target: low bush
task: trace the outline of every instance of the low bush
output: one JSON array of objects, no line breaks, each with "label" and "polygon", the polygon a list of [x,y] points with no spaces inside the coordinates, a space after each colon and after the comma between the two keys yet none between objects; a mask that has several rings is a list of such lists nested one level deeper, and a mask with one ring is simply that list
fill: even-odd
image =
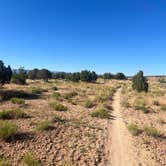
[{"label": "low bush", "polygon": [[61,101],[62,100],[61,95],[60,93],[56,92],[55,91],[52,95],[52,97],[53,97],[57,100]]},{"label": "low bush", "polygon": [[67,111],[68,108],[62,104],[56,102],[52,102],[51,104],[50,102],[50,105],[54,110],[59,111]]},{"label": "low bush", "polygon": [[156,121],[161,124],[165,124],[166,123],[164,119],[160,118]]},{"label": "low bush", "polygon": [[74,91],[64,94],[64,98],[68,100],[78,95],[78,93]]},{"label": "low bush", "polygon": [[59,89],[55,86],[51,88],[53,89],[51,90],[57,91]]},{"label": "low bush", "polygon": [[129,132],[134,136],[136,136],[140,134],[141,130],[139,129],[137,125],[132,123],[133,124],[128,125],[127,127]]},{"label": "low bush", "polygon": [[158,106],[160,106],[160,102],[155,100],[154,102],[153,100],[153,105]]},{"label": "low bush", "polygon": [[165,95],[165,91],[161,90],[157,90],[159,91],[155,91],[155,95],[159,97],[161,97]]},{"label": "low bush", "polygon": [[136,110],[140,110],[144,113],[149,113],[149,109],[144,105],[135,105],[134,108]]},{"label": "low bush", "polygon": [[91,108],[95,106],[95,103],[93,101],[89,100],[88,99],[85,103],[85,107],[87,108]]},{"label": "low bush", "polygon": [[8,122],[0,122],[0,139],[3,139],[1,140],[7,141],[11,138],[16,135],[18,130],[18,126],[15,124]]},{"label": "low bush", "polygon": [[65,119],[64,119],[60,116],[56,114],[54,114],[52,121],[52,122],[56,122],[65,123]]},{"label": "low bush", "polygon": [[131,106],[129,102],[125,100],[125,101],[122,102],[122,106],[126,108],[130,108]]},{"label": "low bush", "polygon": [[33,87],[32,89],[32,93],[35,94],[41,94],[42,93],[42,89],[37,87]]},{"label": "low bush", "polygon": [[149,139],[145,138],[143,140],[143,144],[149,145],[150,143]]},{"label": "low bush", "polygon": [[145,129],[144,129],[146,134],[150,136],[156,137],[160,137],[162,135],[160,133],[156,128],[152,127],[145,127]]},{"label": "low bush", "polygon": [[21,98],[13,97],[15,98],[11,98],[11,102],[14,104],[24,105],[25,104],[25,100]]},{"label": "low bush", "polygon": [[51,121],[45,120],[47,121],[43,121],[37,124],[37,129],[40,131],[46,131],[51,129],[52,127],[52,125]]},{"label": "low bush", "polygon": [[21,118],[25,118],[28,116],[24,113],[25,112],[20,109],[14,109],[12,110],[4,110],[0,112],[0,119],[6,120],[9,119],[16,119]]},{"label": "low bush", "polygon": [[100,108],[95,111],[91,113],[92,118],[93,117],[104,118],[109,118],[110,116],[110,115],[109,111],[104,108]]},{"label": "low bush", "polygon": [[166,111],[166,105],[162,105],[160,109],[163,111]]},{"label": "low bush", "polygon": [[110,89],[112,90],[105,90],[100,93],[97,98],[96,97],[97,102],[101,102],[102,103],[107,101],[111,99],[112,99],[113,95],[114,94],[116,90],[114,89]]},{"label": "low bush", "polygon": [[9,110],[4,110],[0,112],[0,119],[6,120],[7,119],[12,119],[13,117],[12,112]]},{"label": "low bush", "polygon": [[64,162],[63,162],[62,166],[76,166],[76,165],[71,163],[71,162],[66,161]]},{"label": "low bush", "polygon": [[11,166],[11,164],[8,160],[4,158],[0,158],[0,166]]},{"label": "low bush", "polygon": [[40,161],[35,158],[31,153],[29,153],[25,154],[25,156],[23,158],[24,163],[28,166],[41,166]]}]

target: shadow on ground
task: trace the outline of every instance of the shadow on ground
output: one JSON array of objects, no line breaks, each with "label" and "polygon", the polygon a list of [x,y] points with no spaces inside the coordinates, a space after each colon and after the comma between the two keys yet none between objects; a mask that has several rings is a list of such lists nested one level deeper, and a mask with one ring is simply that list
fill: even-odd
[{"label": "shadow on ground", "polygon": [[21,90],[22,91],[18,90],[6,90],[2,89],[1,91],[0,89],[0,101],[4,101],[9,100],[14,97],[23,98],[28,100],[29,98],[29,100],[33,99],[37,99],[41,96],[36,94],[26,92]]}]

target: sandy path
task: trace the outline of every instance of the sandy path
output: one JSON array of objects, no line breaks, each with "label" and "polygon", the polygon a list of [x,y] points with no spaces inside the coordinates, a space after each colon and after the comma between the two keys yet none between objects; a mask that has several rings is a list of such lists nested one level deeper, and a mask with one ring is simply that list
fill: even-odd
[{"label": "sandy path", "polygon": [[139,165],[135,160],[134,154],[132,148],[131,142],[131,138],[121,115],[121,110],[120,99],[121,89],[119,89],[115,95],[114,97],[113,106],[113,110],[112,114],[113,116],[113,120],[110,120],[108,126],[108,148],[107,146],[109,153],[108,159],[109,161],[108,166],[135,166]]}]

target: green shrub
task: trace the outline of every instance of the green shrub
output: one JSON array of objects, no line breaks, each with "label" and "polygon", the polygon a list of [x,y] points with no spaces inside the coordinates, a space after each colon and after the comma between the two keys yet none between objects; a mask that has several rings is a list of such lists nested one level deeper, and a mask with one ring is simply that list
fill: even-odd
[{"label": "green shrub", "polygon": [[153,101],[153,105],[157,106],[161,106],[160,105],[159,101],[155,101],[157,100]]},{"label": "green shrub", "polygon": [[128,125],[127,127],[129,132],[134,136],[136,136],[140,134],[141,130],[139,129],[137,125],[132,123],[133,124]]},{"label": "green shrub", "polygon": [[42,93],[42,89],[37,87],[33,87],[32,89],[32,93],[35,94],[41,94]]},{"label": "green shrub", "polygon": [[156,128],[152,127],[145,127],[145,133],[150,136],[156,137],[160,137],[161,134],[160,133]]},{"label": "green shrub", "polygon": [[27,116],[25,112],[23,110],[19,109],[14,109],[10,111],[13,111],[13,116],[15,119],[22,118],[26,118]]},{"label": "green shrub", "polygon": [[67,79],[68,80],[75,82],[79,82],[80,80],[80,73],[76,72],[74,73],[72,73],[68,74]]},{"label": "green shrub", "polygon": [[0,119],[6,120],[9,119],[13,119],[24,118],[28,116],[20,109],[14,109],[12,110],[4,110],[1,112],[0,113]]},{"label": "green shrub", "polygon": [[11,166],[10,162],[6,159],[5,158],[1,158],[3,159],[0,159],[0,166]]},{"label": "green shrub", "polygon": [[160,118],[156,121],[161,124],[165,124],[166,123],[164,119]]},{"label": "green shrub", "polygon": [[155,92],[155,95],[160,97],[165,95],[165,91],[161,90],[159,90]]},{"label": "green shrub", "polygon": [[54,114],[54,116],[52,120],[54,122],[66,123],[65,122],[65,120],[60,116],[56,114]]},{"label": "green shrub", "polygon": [[114,75],[114,79],[121,80],[126,80],[127,79],[125,75],[123,74],[125,73],[116,73],[118,74]]},{"label": "green shrub", "polygon": [[76,165],[71,163],[71,162],[66,161],[61,165],[64,166],[76,166]]},{"label": "green shrub", "polygon": [[107,101],[111,99],[112,99],[113,95],[114,94],[116,90],[114,89],[110,89],[112,90],[105,90],[103,91],[98,95],[96,100],[98,101],[96,102],[101,102],[102,103]]},{"label": "green shrub", "polygon": [[134,106],[135,111],[136,110],[140,110],[144,113],[149,113],[149,109],[144,105],[138,105]]},{"label": "green shrub", "polygon": [[149,139],[145,138],[143,140],[143,144],[149,145],[150,143]]},{"label": "green shrub", "polygon": [[12,137],[16,135],[18,128],[19,127],[15,124],[8,122],[0,122],[0,139],[5,140],[3,141],[7,141]]},{"label": "green shrub", "polygon": [[51,104],[50,102],[50,105],[54,110],[59,111],[67,111],[68,108],[62,104],[56,102],[52,102]]},{"label": "green shrub", "polygon": [[13,97],[12,99],[11,97],[11,101],[13,104],[17,104],[24,105],[25,104],[25,100],[21,98]]},{"label": "green shrub", "polygon": [[104,118],[109,118],[110,116],[110,115],[109,111],[104,108],[99,108],[99,109],[91,113],[92,118],[93,117]]},{"label": "green shrub", "polygon": [[13,73],[12,82],[16,84],[22,85],[26,84],[26,80],[28,76],[27,77],[27,72],[24,70],[25,69],[21,67],[18,71],[19,72],[15,72]]},{"label": "green shrub", "polygon": [[104,73],[102,77],[102,78],[107,80],[115,78],[114,77],[114,75],[110,73]]},{"label": "green shrub", "polygon": [[52,95],[52,97],[53,97],[57,100],[61,101],[62,100],[61,95],[60,93],[56,92],[55,91]]},{"label": "green shrub", "polygon": [[29,153],[25,154],[25,156],[23,158],[24,163],[28,166],[41,166],[40,161],[35,158],[34,157],[31,153]]},{"label": "green shrub", "polygon": [[95,103],[93,101],[89,100],[88,99],[85,103],[85,107],[87,108],[91,108],[95,106]]},{"label": "green shrub", "polygon": [[160,78],[159,81],[160,83],[164,83],[165,85],[166,81],[166,78]]},{"label": "green shrub", "polygon": [[79,75],[80,75],[80,80],[84,82],[95,82],[96,81],[98,76],[97,75],[93,70],[92,72],[87,70],[82,70],[84,71],[81,71]]},{"label": "green shrub", "polygon": [[43,79],[45,82],[49,82],[47,81],[52,78],[52,74],[49,70],[45,69],[40,69],[42,70],[38,70],[37,74],[37,78],[39,79]]},{"label": "green shrub", "polygon": [[143,71],[138,72],[133,78],[132,81],[132,87],[133,89],[138,91],[139,92],[143,91],[148,92],[148,83],[146,79],[143,75]]},{"label": "green shrub", "polygon": [[160,109],[163,111],[166,111],[166,105],[162,105]]},{"label": "green shrub", "polygon": [[3,61],[0,60],[0,85],[7,84],[5,83],[10,83],[10,82],[12,75],[12,71],[10,66],[6,67],[3,62]]},{"label": "green shrub", "polygon": [[53,89],[51,90],[57,91],[59,89],[55,86],[51,88]]},{"label": "green shrub", "polygon": [[131,106],[129,102],[127,101],[123,101],[122,104],[122,106],[126,108],[130,108]]},{"label": "green shrub", "polygon": [[52,125],[51,121],[46,120],[46,121],[41,122],[37,124],[37,129],[40,131],[46,131],[51,129],[52,127]]},{"label": "green shrub", "polygon": [[0,119],[6,120],[7,119],[12,119],[13,118],[12,113],[10,110],[2,110],[4,111],[0,112]]},{"label": "green shrub", "polygon": [[78,93],[74,91],[73,92],[67,93],[64,95],[64,98],[68,100],[78,95]]}]

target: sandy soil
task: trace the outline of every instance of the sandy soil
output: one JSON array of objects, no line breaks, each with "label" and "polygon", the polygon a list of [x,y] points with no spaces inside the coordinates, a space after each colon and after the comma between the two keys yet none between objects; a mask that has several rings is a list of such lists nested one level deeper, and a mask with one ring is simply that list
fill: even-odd
[{"label": "sandy soil", "polygon": [[113,108],[112,117],[113,115],[113,120],[109,121],[108,132],[109,132],[108,141],[108,149],[110,149],[108,166],[135,166],[139,165],[135,158],[132,145],[131,143],[131,139],[127,130],[125,124],[121,115],[121,110],[120,99],[121,89],[119,89],[115,95],[114,97]]},{"label": "sandy soil", "polygon": [[[135,151],[136,158],[139,160],[139,164],[142,166],[165,166],[166,164],[166,122],[166,112],[160,109],[162,104],[166,104],[166,98],[165,89],[166,91],[164,84],[161,84],[157,81],[149,81],[150,86],[149,91],[148,93],[139,93],[135,91],[132,90],[130,83],[127,84],[127,87],[124,87],[121,94],[122,107],[121,114],[126,125],[126,126],[132,123],[132,124],[136,124],[141,131],[140,135],[135,136],[131,136],[132,138],[132,143],[136,150]],[[145,127],[152,127],[156,128],[159,133],[160,131],[160,135],[159,137],[155,137],[151,135],[148,135],[145,131]],[[135,109],[135,105],[141,105],[142,103],[144,104],[146,108],[148,108],[149,112],[145,113],[141,110],[137,110]],[[156,101],[159,103],[156,107],[153,102]],[[123,104],[126,103],[128,104]]]}]

